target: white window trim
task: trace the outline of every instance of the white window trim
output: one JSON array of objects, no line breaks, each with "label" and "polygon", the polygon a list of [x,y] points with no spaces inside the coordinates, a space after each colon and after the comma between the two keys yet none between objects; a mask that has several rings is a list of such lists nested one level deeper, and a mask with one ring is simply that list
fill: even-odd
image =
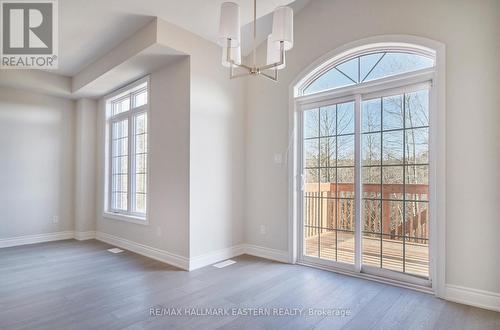
[{"label": "white window trim", "polygon": [[[363,84],[321,92],[310,96],[316,99],[320,96],[324,96],[326,100],[336,94],[336,99],[342,96],[350,96],[354,99],[354,94],[362,94],[361,92],[353,93],[353,89],[361,87],[367,94],[370,86],[382,81],[386,82],[403,77],[408,78],[407,84],[414,84],[423,77],[410,78],[413,74],[420,75],[430,74],[433,86],[430,90],[430,143],[430,201],[433,205],[430,209],[430,216],[432,220],[429,240],[430,276],[432,280],[432,288],[426,288],[425,283],[408,283],[406,278],[386,278],[359,272],[359,265],[355,265],[354,272],[348,269],[337,268],[333,269],[329,266],[310,264],[317,267],[326,268],[339,272],[349,273],[354,276],[366,278],[424,291],[431,291],[441,298],[445,296],[445,239],[446,213],[445,202],[446,198],[445,157],[445,70],[445,47],[442,43],[425,38],[406,35],[383,35],[360,40],[343,45],[328,53],[312,63],[299,74],[292,82],[289,87],[289,127],[290,145],[287,153],[289,180],[289,263],[295,263],[300,262],[298,257],[299,247],[299,234],[301,230],[299,223],[300,210],[298,200],[301,196],[302,180],[298,171],[300,167],[298,156],[298,139],[301,135],[300,118],[301,113],[300,108],[309,95],[305,96],[300,96],[300,89],[306,83],[317,76],[318,72],[332,66],[348,56],[355,56],[368,51],[408,45],[408,49],[420,49],[433,52],[436,60],[435,67],[431,73],[426,69],[396,76],[392,76]],[[372,86],[372,93],[379,88]],[[359,253],[359,245],[355,249]]]},{"label": "white window trim", "polygon": [[[105,128],[105,164],[104,199],[103,218],[113,220],[123,221],[143,225],[149,225],[150,199],[149,187],[150,179],[149,171],[150,169],[150,111],[150,77],[146,76],[111,93],[103,97]],[[147,162],[146,169],[147,173],[146,194],[146,214],[110,210],[111,200],[111,192],[110,188],[111,180],[111,161],[112,153],[110,140],[112,123],[127,118],[129,119],[128,124],[129,139],[133,138],[128,145],[129,150],[128,155],[134,154],[132,150],[136,141],[131,133],[135,132],[133,125],[134,121],[130,119],[143,113],[147,113],[147,132],[148,136],[147,151]],[[110,108],[110,102],[116,100],[120,99],[119,95],[125,93],[132,94],[140,90],[138,87],[147,82],[147,103],[142,106],[134,108],[130,105],[131,109],[109,118]],[[128,205],[132,205],[133,199],[131,192],[136,190],[131,187],[135,183],[128,177]],[[134,171],[132,158],[127,159],[129,163],[128,167],[129,171]],[[130,101],[133,102],[133,96]]]}]

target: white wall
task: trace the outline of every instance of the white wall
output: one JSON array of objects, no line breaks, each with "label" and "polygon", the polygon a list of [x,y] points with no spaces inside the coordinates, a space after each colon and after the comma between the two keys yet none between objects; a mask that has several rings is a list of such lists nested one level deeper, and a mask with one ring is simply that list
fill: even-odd
[{"label": "white wall", "polygon": [[74,218],[75,224],[75,231],[81,233],[95,231],[96,227],[95,209],[96,179],[96,154],[97,132],[96,128],[97,118],[97,101],[89,99],[78,99],[76,103],[75,159],[75,214]]},{"label": "white wall", "polygon": [[[179,52],[187,55],[151,75],[150,142],[150,205],[149,224],[145,226],[102,217],[103,209],[103,170],[100,169],[98,191],[97,230],[103,232],[184,257],[191,258],[208,254],[243,243],[244,165],[244,127],[245,93],[243,80],[230,81],[226,70],[220,66],[221,50],[218,46],[174,25],[158,20],[158,42]],[[103,163],[103,108],[100,106],[98,166]]]},{"label": "white wall", "polygon": [[148,218],[149,224],[145,225],[132,223],[103,217],[104,163],[104,108],[101,103],[99,109],[98,123],[99,129],[99,149],[98,166],[99,170],[97,227],[100,232],[106,233],[183,257],[189,257],[189,102],[189,59],[185,57],[150,75],[149,143],[149,196],[150,200]]},{"label": "white wall", "polygon": [[190,253],[191,257],[234,246],[243,243],[244,170],[244,127],[245,93],[243,80],[229,80],[227,69],[221,66],[221,48],[216,45],[206,42],[203,48],[197,49],[191,54],[192,66],[191,86],[190,149]]},{"label": "white wall", "polygon": [[39,70],[2,70],[0,76],[0,87],[9,88],[14,88],[57,97],[67,98],[71,98],[71,79],[68,77],[55,74],[50,72]]},{"label": "white wall", "polygon": [[[273,165],[273,154],[278,152],[285,154],[288,146],[288,115],[289,85],[304,68],[324,54],[346,43],[373,36],[387,34],[403,34],[420,36],[443,42],[446,46],[446,160],[446,182],[447,200],[438,202],[447,204],[446,259],[446,283],[500,293],[500,265],[496,262],[500,248],[500,215],[500,173],[500,131],[497,127],[500,120],[499,103],[500,63],[497,58],[500,51],[500,2],[492,0],[471,1],[397,0],[314,0],[297,15],[295,21],[295,47],[287,55],[287,69],[283,70],[278,85],[263,79],[250,79],[246,120],[246,224],[245,231],[247,243],[283,250],[288,249],[288,185],[287,168]],[[259,234],[260,225],[267,225],[267,234]]]},{"label": "white wall", "polygon": [[216,45],[171,24],[160,20],[158,34],[161,43],[190,56],[190,147],[189,192],[190,196],[189,215],[189,231],[190,257],[195,257],[243,243],[244,169],[244,132],[245,80],[229,80],[227,70],[221,66],[221,49]]},{"label": "white wall", "polygon": [[[74,145],[75,117],[73,101],[31,93],[13,89],[0,88],[0,217],[0,239],[19,236],[41,234],[73,230],[74,180]],[[53,216],[59,217],[59,223],[53,223]]]}]

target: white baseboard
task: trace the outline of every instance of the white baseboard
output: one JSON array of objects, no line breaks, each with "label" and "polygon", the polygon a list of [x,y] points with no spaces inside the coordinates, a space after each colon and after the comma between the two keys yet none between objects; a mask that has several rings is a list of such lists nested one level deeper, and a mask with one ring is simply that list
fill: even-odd
[{"label": "white baseboard", "polygon": [[189,271],[201,268],[218,262],[238,256],[245,253],[244,245],[237,245],[228,248],[215,251],[205,254],[199,256],[193,257],[189,259]]},{"label": "white baseboard", "polygon": [[451,301],[468,305],[486,309],[500,312],[500,294],[492,292],[469,288],[455,285],[447,284],[445,291],[445,299]]},{"label": "white baseboard", "polygon": [[75,231],[74,233],[74,237],[75,239],[80,241],[85,240],[94,239],[96,236],[96,231],[83,231],[85,232],[79,231]]},{"label": "white baseboard", "polygon": [[189,270],[189,259],[185,257],[181,256],[159,249],[135,242],[129,240],[105,233],[101,232],[96,232],[96,239],[104,242],[136,253],[174,266],[185,270]]},{"label": "white baseboard", "polygon": [[9,238],[0,239],[0,248],[11,247],[15,246],[31,244],[47,242],[61,240],[71,239],[75,236],[73,231],[61,231],[63,232],[58,232],[42,234],[30,235],[21,236]]},{"label": "white baseboard", "polygon": [[273,249],[265,247],[255,245],[251,244],[245,244],[245,249],[244,247],[245,254],[272,260],[284,263],[289,263],[289,255],[287,251]]},{"label": "white baseboard", "polygon": [[120,237],[97,231],[65,231],[59,232],[35,235],[31,235],[0,239],[0,248],[29,244],[41,243],[59,240],[74,239],[81,241],[83,240],[96,239],[107,243],[145,256],[189,271],[197,269],[231,258],[244,254],[247,254],[267,259],[288,263],[288,252],[249,244],[240,244],[227,248],[210,252],[196,257],[188,258],[171,253],[167,251],[131,241]]},{"label": "white baseboard", "polygon": [[288,263],[288,251],[277,250],[259,246],[248,244],[240,244],[228,248],[215,251],[199,256],[194,257],[189,259],[189,271],[194,270],[228,259],[244,254],[250,255],[279,262]]}]

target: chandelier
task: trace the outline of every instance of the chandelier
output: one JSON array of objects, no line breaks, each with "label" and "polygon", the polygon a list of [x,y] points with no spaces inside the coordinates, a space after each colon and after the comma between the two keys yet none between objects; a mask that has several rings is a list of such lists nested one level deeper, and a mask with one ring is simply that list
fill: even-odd
[{"label": "chandelier", "polygon": [[[244,64],[241,60],[240,6],[233,2],[225,2],[221,4],[219,33],[218,40],[219,45],[223,47],[222,56],[222,65],[229,68],[229,73],[230,79],[252,75],[253,76],[261,75],[274,81],[278,81],[278,70],[285,68],[285,51],[290,50],[293,46],[293,11],[290,7],[284,6],[277,7],[273,14],[272,32],[267,38],[267,47],[266,64],[261,66],[257,65],[257,25],[256,0],[254,0],[253,25],[253,47],[252,54],[253,60],[251,64]],[[236,69],[241,72],[236,73]]]}]

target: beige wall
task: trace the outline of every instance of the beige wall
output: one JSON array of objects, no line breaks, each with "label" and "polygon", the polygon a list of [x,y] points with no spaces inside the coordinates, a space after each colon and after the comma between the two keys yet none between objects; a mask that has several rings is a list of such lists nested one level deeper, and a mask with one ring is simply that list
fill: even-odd
[{"label": "beige wall", "polygon": [[[73,101],[26,92],[14,89],[0,88],[0,232],[0,239],[20,236],[41,234],[72,230],[74,226],[73,212],[74,176],[75,114]],[[54,215],[59,218],[58,224],[53,222]]]},{"label": "beige wall", "polygon": [[[246,224],[245,231],[247,243],[283,250],[288,249],[288,167],[273,165],[273,153],[285,154],[289,143],[288,118],[289,85],[303,69],[323,55],[344,44],[368,37],[387,34],[404,34],[424,37],[444,43],[446,47],[446,183],[447,199],[438,203],[447,203],[446,254],[446,283],[500,293],[500,266],[496,262],[500,248],[500,203],[499,169],[500,165],[500,131],[496,128],[500,119],[499,103],[500,63],[497,58],[500,51],[500,1],[412,0],[314,0],[295,17],[295,47],[287,55],[287,69],[283,70],[278,85],[262,79],[252,79],[249,84],[248,107],[246,118]],[[267,234],[260,234],[260,225],[267,226]]]}]

